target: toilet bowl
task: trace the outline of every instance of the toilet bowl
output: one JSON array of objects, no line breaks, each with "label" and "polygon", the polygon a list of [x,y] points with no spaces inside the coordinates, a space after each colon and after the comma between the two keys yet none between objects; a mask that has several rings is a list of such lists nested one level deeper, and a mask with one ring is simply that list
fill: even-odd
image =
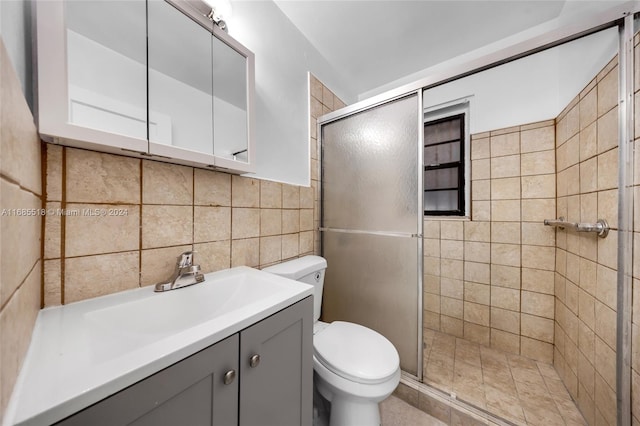
[{"label": "toilet bowl", "polygon": [[327,266],[326,260],[318,256],[307,256],[276,265],[263,269],[265,271],[309,284],[314,285],[314,326],[313,347],[314,385],[319,394],[330,403],[330,426],[380,426],[379,402],[387,398],[398,385],[400,377],[399,355],[392,343],[382,335],[366,327],[354,323],[339,321],[328,323],[319,321],[325,270]]}]

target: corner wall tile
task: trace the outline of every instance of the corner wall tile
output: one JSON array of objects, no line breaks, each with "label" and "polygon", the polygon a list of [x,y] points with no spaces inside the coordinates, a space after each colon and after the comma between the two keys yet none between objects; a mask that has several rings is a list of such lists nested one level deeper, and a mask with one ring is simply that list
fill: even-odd
[{"label": "corner wall tile", "polygon": [[138,287],[140,278],[139,263],[140,255],[138,251],[82,257],[70,258],[65,260],[65,277],[64,304],[83,300]]},{"label": "corner wall tile", "polygon": [[66,154],[66,202],[87,203],[140,204],[141,180],[140,174],[141,160],[127,157],[72,148],[65,148]]}]

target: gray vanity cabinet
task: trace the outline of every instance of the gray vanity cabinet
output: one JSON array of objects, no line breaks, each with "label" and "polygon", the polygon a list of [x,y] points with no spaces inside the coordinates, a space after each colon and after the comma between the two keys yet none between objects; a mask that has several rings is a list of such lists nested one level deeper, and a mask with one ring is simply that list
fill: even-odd
[{"label": "gray vanity cabinet", "polygon": [[272,425],[285,426],[312,425],[312,321],[313,302],[311,296],[303,300],[129,387],[59,422],[57,426],[210,426],[263,426]]},{"label": "gray vanity cabinet", "polygon": [[297,426],[312,425],[312,381],[313,377],[312,354],[313,322],[312,316],[313,308],[312,298],[309,297],[287,309],[262,321],[240,333],[240,422],[241,426]]}]

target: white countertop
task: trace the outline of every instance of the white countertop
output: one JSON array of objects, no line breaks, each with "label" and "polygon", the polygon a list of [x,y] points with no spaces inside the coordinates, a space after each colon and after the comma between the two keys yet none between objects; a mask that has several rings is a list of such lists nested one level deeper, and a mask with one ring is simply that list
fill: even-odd
[{"label": "white countertop", "polygon": [[314,287],[247,267],[239,267],[205,275],[205,282],[180,289],[155,294],[152,286],[123,292],[57,307],[43,309],[38,316],[28,351],[5,416],[4,425],[50,425],[143,379],[313,294]]}]

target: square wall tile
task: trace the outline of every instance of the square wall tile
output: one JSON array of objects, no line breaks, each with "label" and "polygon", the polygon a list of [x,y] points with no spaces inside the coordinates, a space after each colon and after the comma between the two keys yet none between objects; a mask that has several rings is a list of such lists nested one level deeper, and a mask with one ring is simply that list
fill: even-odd
[{"label": "square wall tile", "polygon": [[555,150],[548,150],[546,151],[541,151],[524,154],[521,155],[521,176],[551,174],[555,174],[556,170],[555,163]]},{"label": "square wall tile", "polygon": [[520,133],[521,147],[521,152],[525,153],[538,151],[551,150],[555,149],[555,126],[546,126],[544,127],[528,130],[524,130]]},{"label": "square wall tile", "polygon": [[553,295],[544,294],[526,291],[522,291],[522,301],[521,308],[522,312],[550,319],[554,319],[554,305],[555,301]]},{"label": "square wall tile", "polygon": [[524,245],[522,247],[522,266],[525,267],[553,271],[555,267],[555,247],[547,247]]},{"label": "square wall tile", "polygon": [[487,222],[478,222],[468,221],[464,223],[464,237],[465,241],[491,242],[491,224]]},{"label": "square wall tile", "polygon": [[499,201],[491,201],[491,218],[493,221],[504,222],[519,222],[521,219],[521,209],[520,211],[521,204],[520,200],[501,200]]},{"label": "square wall tile", "polygon": [[485,179],[483,180],[475,180],[471,182],[471,198],[474,202],[482,200],[491,200],[491,179]]},{"label": "square wall tile", "polygon": [[260,238],[260,264],[265,265],[280,261],[282,258],[282,236],[278,235],[279,236],[265,237]]},{"label": "square wall tile", "polygon": [[518,354],[520,353],[520,337],[518,334],[514,334],[491,328],[491,340],[490,344],[492,348],[504,351],[509,353]]},{"label": "square wall tile", "polygon": [[547,175],[524,176],[522,178],[522,198],[528,199],[531,198],[555,198],[556,194],[556,178],[555,174],[545,174]]},{"label": "square wall tile", "polygon": [[521,172],[520,165],[520,155],[511,155],[504,157],[492,157],[490,167],[491,178],[493,179],[497,178],[514,177],[520,176]]},{"label": "square wall tile", "polygon": [[604,190],[617,188],[618,184],[618,149],[615,148],[598,156],[598,190]]},{"label": "square wall tile", "polygon": [[520,334],[520,313],[515,311],[508,310],[495,307],[491,307],[491,328],[500,330],[515,334]]},{"label": "square wall tile", "polygon": [[444,240],[464,240],[464,222],[460,221],[441,221],[441,233],[440,238]]},{"label": "square wall tile", "polygon": [[[140,278],[140,269],[139,265],[140,257],[140,251],[127,252],[83,257],[69,258],[65,260],[64,283],[64,304],[92,298],[138,287]],[[118,279],[114,280],[115,275]]]},{"label": "square wall tile", "polygon": [[491,242],[496,243],[520,244],[521,240],[520,227],[520,223],[516,222],[502,222],[493,220],[491,223]]},{"label": "square wall tile", "polygon": [[76,204],[67,204],[67,211],[79,213],[65,216],[65,256],[69,257],[138,250],[140,246],[140,207],[132,205]]},{"label": "square wall tile", "polygon": [[521,355],[535,360],[540,361],[547,363],[553,362],[553,344],[522,336],[521,339]]},{"label": "square wall tile", "polygon": [[521,195],[521,181],[520,177],[515,177],[511,178],[491,179],[491,199],[493,200],[520,199]]},{"label": "square wall tile", "polygon": [[194,171],[194,204],[206,206],[231,206],[231,175],[224,173],[215,171],[211,171],[195,168]]},{"label": "square wall tile", "polygon": [[257,179],[248,178],[243,176],[233,175],[232,178],[232,207],[240,207],[255,208],[260,207],[260,181]]},{"label": "square wall tile", "polygon": [[261,238],[251,238],[249,239],[232,240],[231,247],[231,267],[240,266],[258,267],[260,264],[260,250],[261,246],[260,242]]},{"label": "square wall tile", "polygon": [[295,233],[300,231],[300,222],[301,224],[300,215],[301,210],[282,210],[282,233],[285,234],[291,233]]},{"label": "square wall tile", "polygon": [[520,253],[521,245],[491,243],[491,261],[493,264],[518,267],[521,265]]},{"label": "square wall tile", "polygon": [[257,237],[260,235],[260,209],[246,208],[232,208],[232,239],[241,239]]},{"label": "square wall tile", "polygon": [[549,343],[553,343],[554,339],[554,323],[553,319],[544,318],[532,315],[524,314],[521,315],[521,335],[541,341]]},{"label": "square wall tile", "polygon": [[492,135],[490,139],[491,147],[491,156],[494,157],[511,155],[520,153],[520,132],[513,132],[495,136]]},{"label": "square wall tile", "polygon": [[493,264],[491,266],[491,283],[492,287],[494,286],[505,287],[515,289],[520,289],[521,283],[521,272],[519,267],[508,266]]},{"label": "square wall tile", "polygon": [[522,289],[532,291],[539,293],[549,294],[554,295],[554,272],[537,269],[527,268],[522,268]]},{"label": "square wall tile", "polygon": [[260,236],[270,236],[282,234],[282,209],[264,209],[264,208],[260,210]]},{"label": "square wall tile", "polygon": [[231,235],[231,207],[210,207],[194,206],[194,242],[199,243],[216,241],[229,240]]},{"label": "square wall tile", "polygon": [[292,185],[283,184],[283,195],[282,208],[287,209],[296,209],[300,208],[300,187]]},{"label": "square wall tile", "polygon": [[147,204],[189,205],[193,204],[193,168],[184,166],[147,160],[142,160],[142,183],[143,187],[142,196],[142,203]]},{"label": "square wall tile", "polygon": [[312,254],[313,250],[313,231],[299,232],[299,249],[300,255],[307,254]]},{"label": "square wall tile", "polygon": [[89,203],[110,203],[139,204],[141,188],[141,160],[132,158],[97,152],[70,148],[65,148],[66,156],[66,202]]},{"label": "square wall tile", "polygon": [[464,264],[464,280],[478,283],[489,284],[491,280],[490,271],[490,265],[485,263],[467,262],[467,260]]},{"label": "square wall tile", "polygon": [[173,246],[178,245],[191,244],[193,240],[193,206],[187,206],[145,205],[142,205],[142,248],[153,248]]},{"label": "square wall tile", "polygon": [[520,311],[520,291],[513,289],[508,288],[496,287],[492,286],[491,293],[491,306],[512,311]]},{"label": "square wall tile", "polygon": [[295,233],[293,234],[282,235],[282,259],[289,259],[297,257],[299,253],[299,234]]},{"label": "square wall tile", "polygon": [[490,157],[490,138],[472,138],[471,145],[471,159],[474,160],[481,159],[485,159]]},{"label": "square wall tile", "polygon": [[197,253],[202,271],[203,273],[207,273],[230,268],[231,247],[231,243],[230,239],[225,241],[218,241],[198,244],[194,244],[194,249]]},{"label": "square wall tile", "polygon": [[260,208],[282,208],[282,185],[281,183],[263,180],[260,180]]}]

